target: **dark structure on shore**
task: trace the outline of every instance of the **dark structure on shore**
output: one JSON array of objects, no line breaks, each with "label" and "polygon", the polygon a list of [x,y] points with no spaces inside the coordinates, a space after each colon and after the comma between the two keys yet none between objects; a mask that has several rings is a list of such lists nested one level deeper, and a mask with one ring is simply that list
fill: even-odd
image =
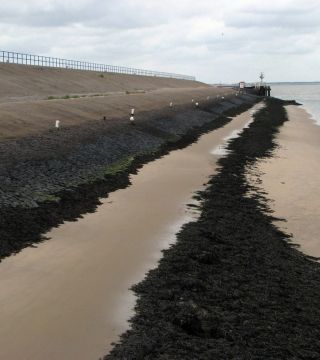
[{"label": "dark structure on shore", "polygon": [[260,82],[254,85],[246,85],[244,81],[239,82],[239,87],[238,89],[240,93],[247,93],[265,97],[270,97],[271,95],[271,87],[265,83],[263,82],[264,78],[264,73],[261,72],[259,78],[260,78]]},{"label": "dark structure on shore", "polygon": [[271,87],[268,85],[263,85],[258,88],[258,95],[261,96],[270,97],[271,95]]}]

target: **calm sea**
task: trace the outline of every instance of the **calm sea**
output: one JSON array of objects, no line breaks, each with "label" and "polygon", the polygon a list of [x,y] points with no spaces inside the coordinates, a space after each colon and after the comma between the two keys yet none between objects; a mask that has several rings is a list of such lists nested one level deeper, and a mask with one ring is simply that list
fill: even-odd
[{"label": "calm sea", "polygon": [[297,84],[294,83],[290,84],[270,84],[272,90],[271,94],[272,96],[287,100],[289,99],[293,99],[302,104],[305,109],[311,114],[316,123],[320,126],[320,83],[313,83]]}]

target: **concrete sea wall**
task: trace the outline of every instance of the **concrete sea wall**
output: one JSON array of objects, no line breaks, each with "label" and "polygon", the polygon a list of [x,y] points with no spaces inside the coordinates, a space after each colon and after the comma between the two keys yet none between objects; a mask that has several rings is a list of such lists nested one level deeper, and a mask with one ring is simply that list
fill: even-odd
[{"label": "concrete sea wall", "polygon": [[121,121],[97,122],[85,127],[82,126],[49,131],[39,136],[30,136],[15,140],[0,143],[0,206],[29,208],[37,207],[40,202],[51,200],[58,200],[53,196],[58,192],[100,179],[111,172],[129,164],[135,157],[155,152],[162,146],[179,140],[188,132],[213,121],[230,109],[235,109],[241,105],[255,101],[255,97],[245,95],[241,96],[230,96],[225,99],[210,102],[198,108],[194,106],[181,107],[171,112],[165,111],[158,111],[141,113],[136,116],[135,126],[131,125],[126,118]]}]

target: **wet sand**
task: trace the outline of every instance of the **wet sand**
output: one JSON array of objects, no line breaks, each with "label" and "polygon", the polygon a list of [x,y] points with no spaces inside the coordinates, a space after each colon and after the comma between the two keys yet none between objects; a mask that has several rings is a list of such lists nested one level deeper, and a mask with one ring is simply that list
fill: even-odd
[{"label": "wet sand", "polygon": [[103,203],[95,214],[88,214],[78,221],[66,223],[46,235],[52,239],[34,248],[28,248],[0,263],[0,358],[9,360],[24,359],[48,359],[53,360],[96,359],[108,352],[111,342],[117,340],[118,336],[128,328],[127,320],[132,314],[135,299],[128,288],[142,279],[147,271],[156,265],[162,250],[175,240],[175,234],[183,223],[190,221],[196,215],[185,205],[191,202],[193,192],[202,188],[209,176],[214,173],[218,156],[210,153],[237,129],[242,128],[250,120],[250,111],[237,117],[223,128],[214,131],[201,137],[198,142],[182,150],[175,151],[164,157],[144,166],[137,175],[132,176],[132,186],[112,193]]},{"label": "wet sand", "polygon": [[294,106],[286,106],[290,121],[286,122],[280,130],[277,141],[280,146],[275,152],[275,156],[259,164],[258,169],[264,173],[261,177],[262,182],[261,186],[267,193],[267,198],[271,199],[270,205],[276,217],[285,218],[287,222],[277,222],[276,225],[289,234],[293,235],[293,242],[301,246],[300,250],[311,256],[320,257],[320,239],[319,235],[320,231],[320,194],[319,190],[320,178],[320,127],[316,125],[309,114],[302,108]]}]

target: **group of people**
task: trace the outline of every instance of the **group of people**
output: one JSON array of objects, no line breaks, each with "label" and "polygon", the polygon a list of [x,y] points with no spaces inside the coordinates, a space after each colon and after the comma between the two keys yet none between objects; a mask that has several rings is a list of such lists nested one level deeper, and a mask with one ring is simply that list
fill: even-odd
[{"label": "group of people", "polygon": [[271,95],[271,87],[268,85],[264,85],[259,87],[259,95],[262,96],[270,97]]}]

